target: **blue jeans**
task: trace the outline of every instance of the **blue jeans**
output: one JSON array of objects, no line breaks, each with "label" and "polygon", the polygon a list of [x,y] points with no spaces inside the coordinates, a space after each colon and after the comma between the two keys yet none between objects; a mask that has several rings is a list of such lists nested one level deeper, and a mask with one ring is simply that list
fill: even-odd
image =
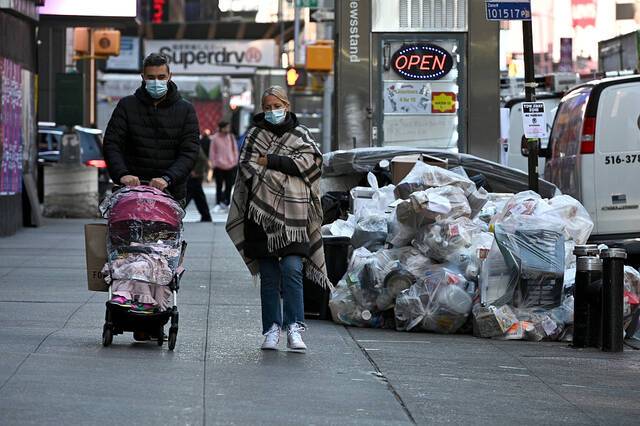
[{"label": "blue jeans", "polygon": [[261,280],[260,295],[261,293],[262,314],[263,334],[269,330],[274,323],[284,328],[294,323],[304,324],[303,277],[303,266],[302,257],[291,255],[278,260],[278,258],[264,258],[259,260],[259,265]]}]

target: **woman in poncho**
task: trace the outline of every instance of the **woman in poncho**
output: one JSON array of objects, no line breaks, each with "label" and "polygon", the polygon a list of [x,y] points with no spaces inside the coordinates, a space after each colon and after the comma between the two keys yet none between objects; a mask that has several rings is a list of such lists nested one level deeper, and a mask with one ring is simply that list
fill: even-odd
[{"label": "woman in poncho", "polygon": [[285,90],[277,85],[266,90],[262,97],[262,113],[255,115],[240,156],[239,170],[226,228],[228,233],[253,275],[260,275],[263,331],[265,339],[261,349],[276,350],[282,329],[287,331],[287,348],[304,351],[307,347],[300,336],[304,328],[303,276],[324,287],[328,284],[321,236],[322,210],[319,192],[322,157],[308,129],[300,124],[295,115],[289,111],[290,104]]}]

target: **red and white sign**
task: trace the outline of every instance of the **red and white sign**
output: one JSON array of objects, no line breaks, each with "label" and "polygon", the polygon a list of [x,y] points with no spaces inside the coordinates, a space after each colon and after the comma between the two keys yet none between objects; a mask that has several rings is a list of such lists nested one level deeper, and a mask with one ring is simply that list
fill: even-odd
[{"label": "red and white sign", "polygon": [[596,0],[572,0],[572,23],[574,28],[578,28],[580,27],[585,28],[591,26],[595,27],[596,23],[596,19],[597,7]]}]

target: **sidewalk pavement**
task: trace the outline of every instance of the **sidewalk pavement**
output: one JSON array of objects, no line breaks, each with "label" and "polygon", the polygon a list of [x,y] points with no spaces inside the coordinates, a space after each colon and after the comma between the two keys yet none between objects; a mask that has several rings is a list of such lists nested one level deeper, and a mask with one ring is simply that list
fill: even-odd
[{"label": "sidewalk pavement", "polygon": [[638,424],[640,417],[640,352],[628,350],[621,354],[607,354],[594,350],[574,350],[561,343],[504,342],[467,337],[347,328],[325,321],[310,321],[305,337],[310,349],[306,355],[285,351],[261,352],[259,293],[220,224],[188,223],[184,226],[189,244],[179,301],[181,323],[175,352],[151,343],[135,343],[130,334],[115,336],[112,347],[100,346],[106,293],[89,293],[85,286],[83,220],[45,220],[44,227],[20,230],[15,236],[0,239],[0,425],[46,424],[85,425],[114,423],[190,425],[229,424],[490,424],[494,425],[585,424]]}]

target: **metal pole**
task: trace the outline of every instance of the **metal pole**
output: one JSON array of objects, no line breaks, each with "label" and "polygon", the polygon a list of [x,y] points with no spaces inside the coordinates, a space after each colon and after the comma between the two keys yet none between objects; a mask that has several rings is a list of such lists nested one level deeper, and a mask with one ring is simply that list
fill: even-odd
[{"label": "metal pole", "polygon": [[283,6],[283,0],[279,0],[278,5],[278,19],[280,27],[279,48],[279,61],[281,68],[283,65],[282,58],[284,51],[284,31]]},{"label": "metal pole", "polygon": [[[527,102],[532,102],[536,101],[535,92],[536,85],[535,80],[534,57],[533,48],[532,25],[531,20],[522,21],[523,31],[524,63],[525,67],[525,93]],[[527,139],[528,157],[529,188],[534,191],[538,192],[538,139]]]},{"label": "metal pole", "polygon": [[331,151],[332,127],[332,104],[334,85],[334,76],[330,72],[326,77],[324,84],[323,103],[322,132],[323,137],[322,142],[322,152],[327,153]]},{"label": "metal pole", "polygon": [[627,257],[626,250],[619,248],[609,248],[601,253],[603,261],[602,316],[602,350],[606,352],[623,352],[623,337],[624,332],[623,327],[624,279],[624,261]]},{"label": "metal pole", "polygon": [[298,65],[301,63],[300,58],[300,8],[295,6],[294,11],[294,65]]}]

